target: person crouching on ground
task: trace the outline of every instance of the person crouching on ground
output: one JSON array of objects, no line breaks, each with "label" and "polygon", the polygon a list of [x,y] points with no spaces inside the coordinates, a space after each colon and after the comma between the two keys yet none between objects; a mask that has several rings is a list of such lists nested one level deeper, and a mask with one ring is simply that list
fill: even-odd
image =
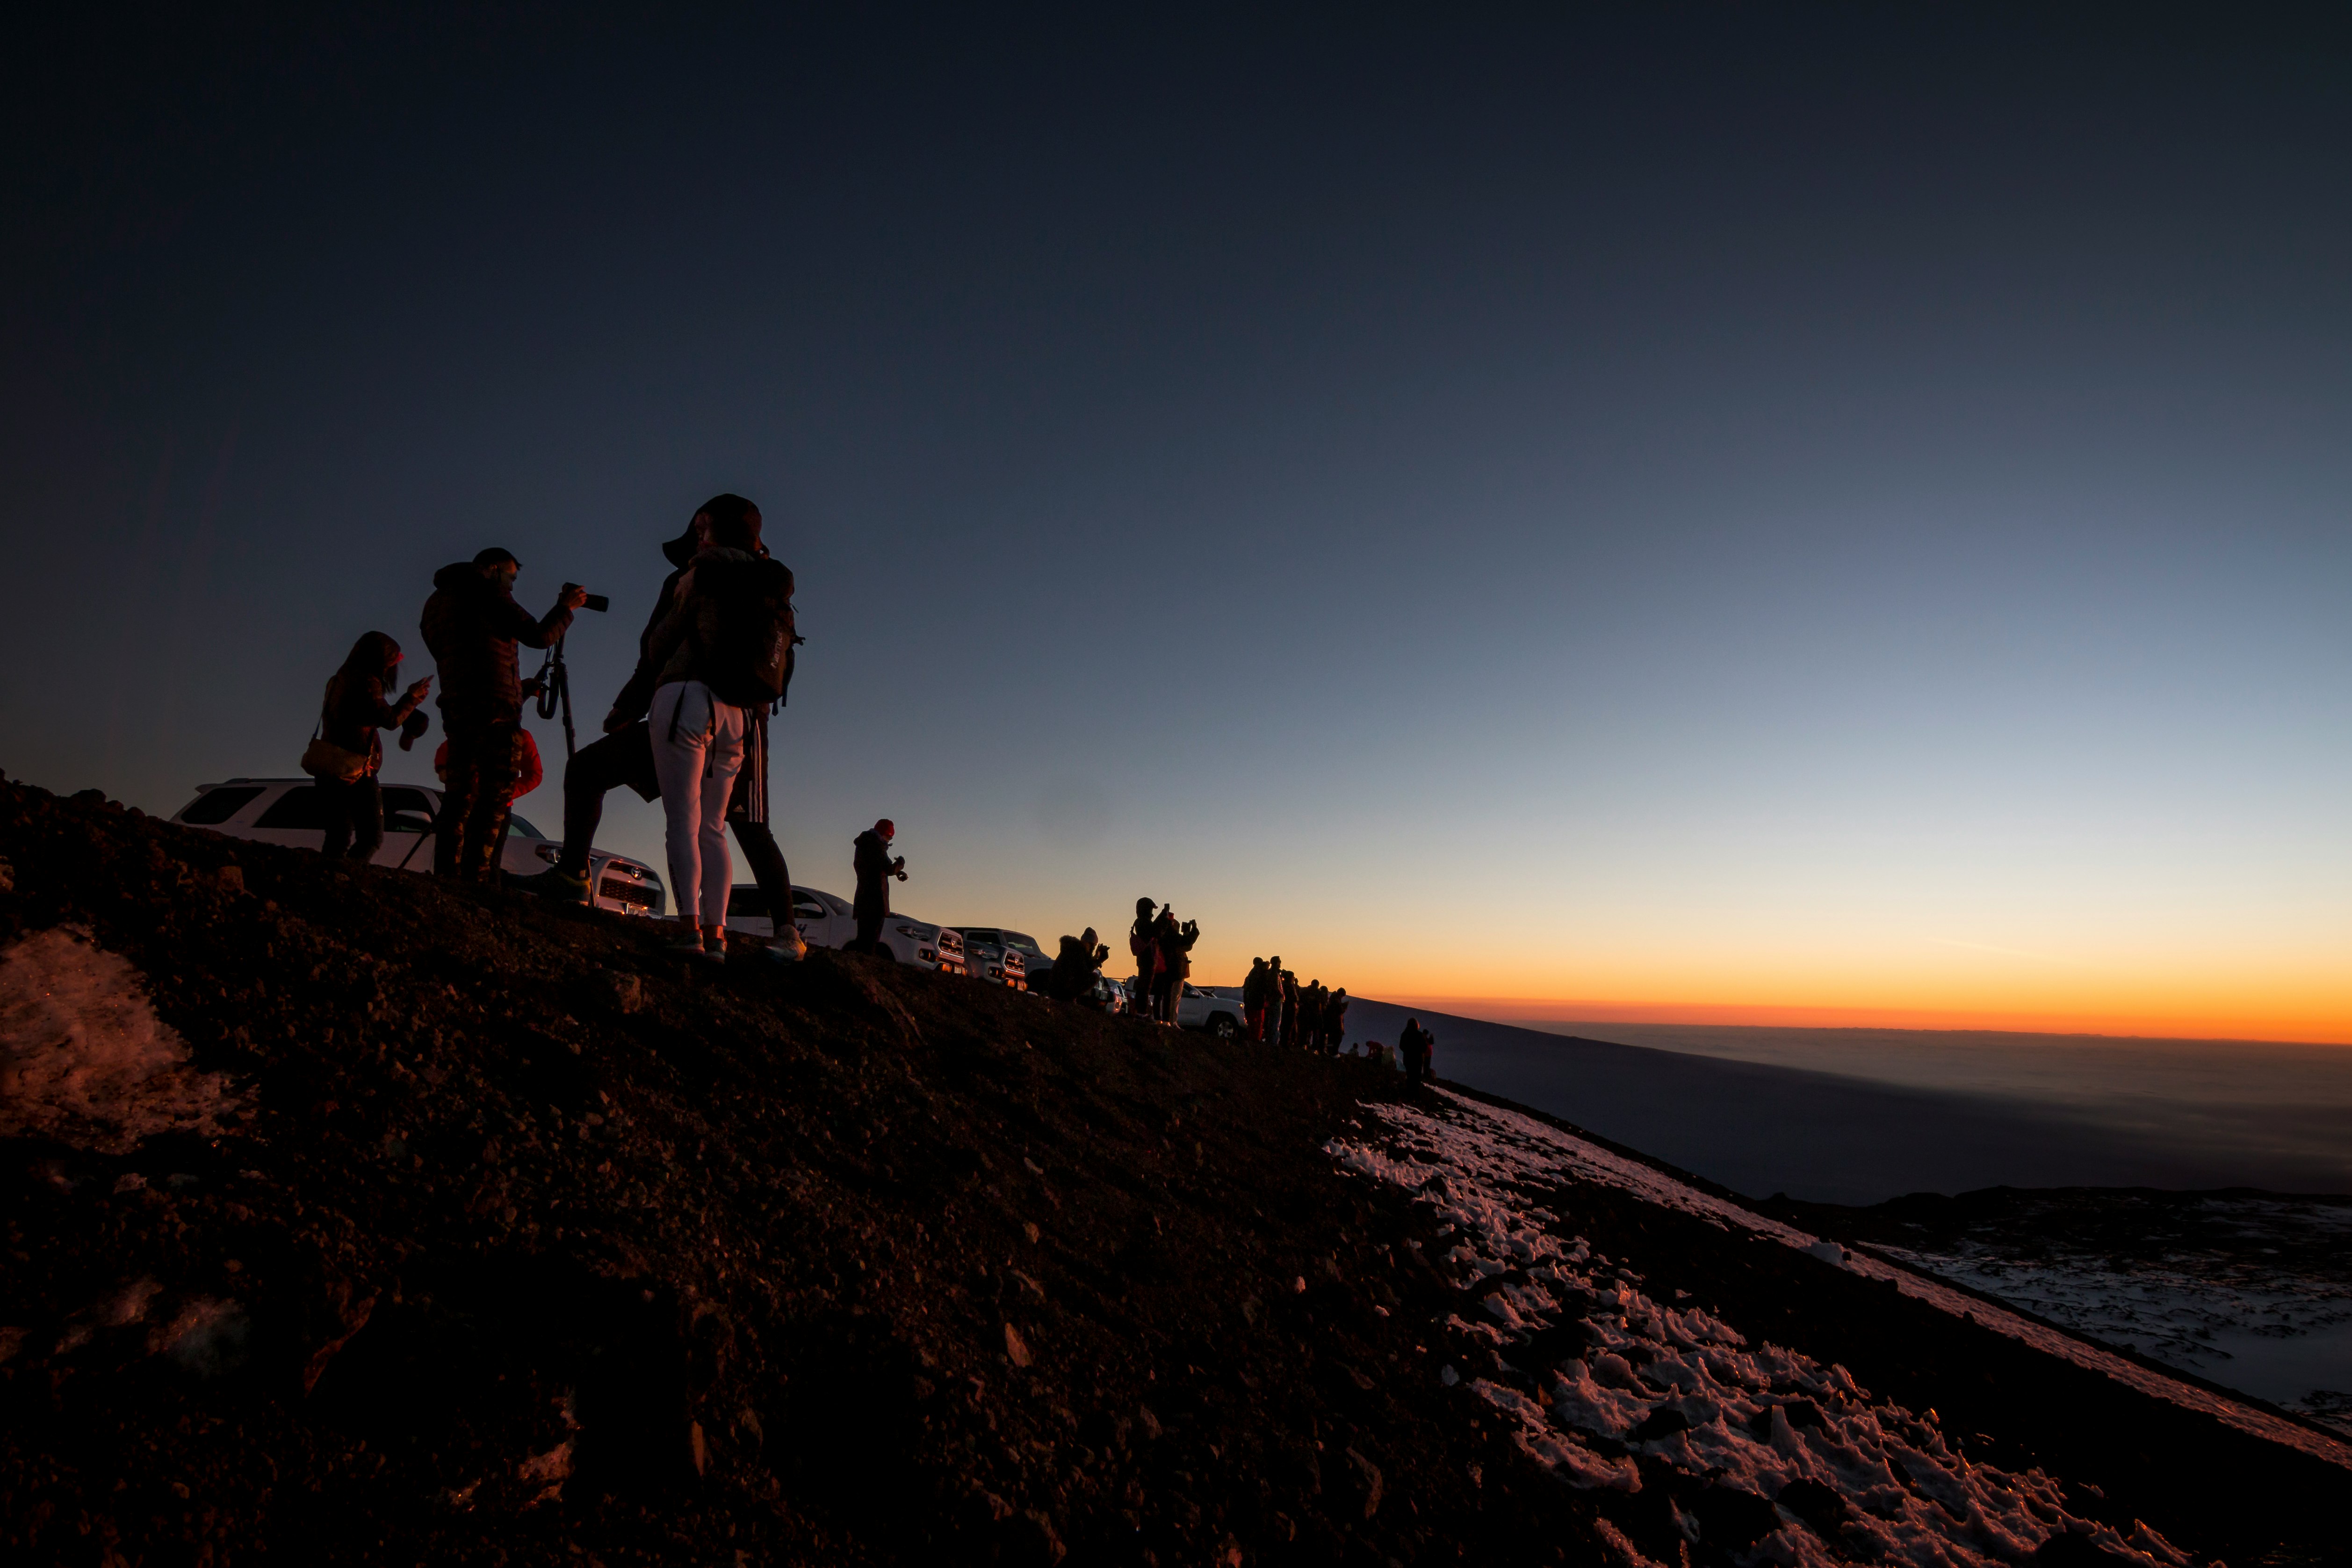
[{"label": "person crouching on ground", "polygon": [[906,880],[906,858],[889,855],[896,824],[885,817],[855,838],[853,866],[856,880],[852,911],[856,924],[856,951],[879,956],[884,951],[879,937],[890,913],[889,885],[892,879]]},{"label": "person crouching on ground", "polygon": [[425,720],[412,717],[430,689],[430,676],[410,685],[397,703],[387,701],[386,691],[404,657],[398,644],[386,634],[372,631],[360,637],[325,689],[320,721],[320,738],[362,765],[357,775],[314,774],[326,834],[321,850],[325,856],[370,862],[382,845],[383,830],[380,773],[383,759],[380,729],[403,729],[404,748],[422,731]]},{"label": "person crouching on ground", "polygon": [[1108,947],[1099,943],[1097,931],[1090,927],[1079,937],[1064,936],[1060,939],[1059,949],[1045,981],[1045,992],[1052,999],[1097,1005],[1095,984],[1100,964],[1108,958]]},{"label": "person crouching on ground", "polygon": [[522,701],[516,646],[545,648],[569,627],[574,609],[586,601],[586,589],[569,584],[547,615],[534,621],[515,601],[511,591],[520,565],[506,550],[493,548],[437,571],[420,626],[442,681],[438,704],[448,745],[447,787],[436,826],[436,873],[468,882],[493,882],[507,831]]},{"label": "person crouching on ground", "polygon": [[[680,920],[697,927],[697,936],[677,947],[724,962],[726,910],[733,874],[727,844],[726,814],[743,760],[751,709],[779,696],[792,642],[792,573],[760,553],[759,515],[748,509],[711,520],[706,542],[675,588],[675,606],[648,640],[636,672],[617,699],[605,728],[615,732],[646,715],[666,817],[666,855]],[[780,917],[790,922],[789,900]]]}]

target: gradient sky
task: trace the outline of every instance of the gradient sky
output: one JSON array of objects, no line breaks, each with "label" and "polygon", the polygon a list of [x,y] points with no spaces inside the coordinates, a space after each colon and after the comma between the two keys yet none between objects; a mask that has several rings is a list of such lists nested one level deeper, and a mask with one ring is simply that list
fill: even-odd
[{"label": "gradient sky", "polygon": [[[796,879],[846,893],[852,833],[890,814],[915,877],[898,900],[927,919],[1111,932],[1141,893],[1202,921],[1202,979],[1235,979],[1255,952],[1367,994],[1477,999],[1496,1016],[1966,1024],[2352,1040],[2352,74],[2347,36],[2231,9],[2179,24],[2084,9],[1679,7],[1604,18],[1397,5],[1357,16],[881,11],[800,21],[546,9],[494,25],[463,11],[40,23],[8,52],[0,235],[1,767],[169,813],[203,780],[292,771],[326,677],[361,630],[388,630],[429,668],[415,626],[433,569],[495,542],[516,551],[534,612],[567,576],[614,596],[571,640],[586,730],[625,675],[668,536],[714,490],[751,495],[799,582],[804,658],[776,742],[774,809]],[[603,841],[659,862],[658,814],[620,795]],[[552,783],[520,809],[555,831]]]}]

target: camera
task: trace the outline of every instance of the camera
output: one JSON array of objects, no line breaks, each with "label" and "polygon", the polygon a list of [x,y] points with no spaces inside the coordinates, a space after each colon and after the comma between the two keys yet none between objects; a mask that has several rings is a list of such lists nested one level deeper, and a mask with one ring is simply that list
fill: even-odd
[{"label": "camera", "polygon": [[[604,595],[590,594],[584,597],[582,607],[592,612],[608,613],[610,602],[609,596]],[[564,592],[568,593],[579,585],[567,583],[564,586]]]}]

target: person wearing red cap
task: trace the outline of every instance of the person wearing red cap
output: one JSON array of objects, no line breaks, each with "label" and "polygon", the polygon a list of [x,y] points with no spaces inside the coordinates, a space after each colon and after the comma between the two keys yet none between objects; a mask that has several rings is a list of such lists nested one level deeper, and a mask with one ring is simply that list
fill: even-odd
[{"label": "person wearing red cap", "polygon": [[892,879],[906,880],[905,857],[892,858],[889,852],[895,835],[895,823],[885,817],[854,839],[854,866],[856,883],[853,909],[857,929],[856,950],[875,954],[883,952],[879,942],[880,932],[889,915],[889,883]]}]

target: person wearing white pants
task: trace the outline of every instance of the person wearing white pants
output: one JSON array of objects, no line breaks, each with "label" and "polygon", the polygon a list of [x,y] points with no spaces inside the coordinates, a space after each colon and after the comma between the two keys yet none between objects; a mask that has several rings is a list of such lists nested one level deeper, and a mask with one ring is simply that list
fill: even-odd
[{"label": "person wearing white pants", "polygon": [[671,889],[680,921],[698,926],[701,952],[724,960],[726,914],[731,883],[731,864],[726,836],[726,813],[735,778],[743,763],[747,714],[742,708],[721,701],[703,681],[688,679],[665,683],[655,691],[649,718],[654,762],[667,819],[666,847]]}]

